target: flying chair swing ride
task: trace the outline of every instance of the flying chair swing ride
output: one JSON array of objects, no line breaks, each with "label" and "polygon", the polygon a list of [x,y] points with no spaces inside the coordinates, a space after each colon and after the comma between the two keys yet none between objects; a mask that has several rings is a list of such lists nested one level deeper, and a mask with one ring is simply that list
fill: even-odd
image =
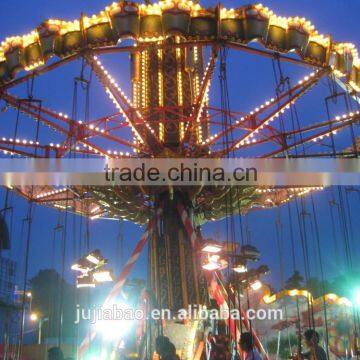
[{"label": "flying chair swing ride", "polygon": [[[48,19],[27,35],[6,38],[0,46],[0,98],[6,106],[6,111],[16,113],[15,133],[0,137],[0,149],[4,157],[55,158],[200,158],[217,158],[255,155],[260,158],[281,157],[297,158],[308,157],[324,157],[349,158],[358,156],[359,144],[356,133],[359,122],[360,60],[355,44],[338,41],[330,35],[321,35],[308,20],[298,17],[287,18],[279,16],[263,5],[255,4],[228,9],[220,5],[207,8],[198,3],[185,0],[165,0],[152,4],[125,2],[113,3],[101,12],[90,17],[83,15],[75,21]],[[145,246],[149,242],[149,284],[158,305],[175,311],[191,304],[207,304],[210,293],[220,306],[240,306],[235,295],[231,298],[221,285],[222,259],[208,253],[204,263],[199,262],[199,251],[204,245],[200,227],[208,222],[245,214],[256,209],[278,207],[322,191],[323,187],[297,187],[212,186],[194,187],[82,186],[61,187],[50,186],[11,186],[7,189],[35,204],[70,212],[92,219],[123,219],[145,226],[145,232],[108,297],[108,303],[118,296],[134,263]],[[82,69],[74,84],[83,86],[89,99],[90,80],[84,75],[86,68],[92,73],[114,106],[109,114],[93,119],[87,113],[84,120],[79,120],[74,104],[72,116],[50,108],[46,99],[36,99],[36,79],[78,59],[82,60]],[[265,98],[261,104],[245,113],[230,110],[227,61],[230,54],[243,52],[266,58],[273,63],[277,86],[274,97]],[[329,99],[345,98],[346,110],[343,114],[300,123],[296,105],[324,80],[328,78],[331,91]],[[101,57],[128,54],[132,95],[127,95],[120,85],[122,76],[108,72]],[[194,335],[199,324],[194,322],[186,325],[181,359],[194,359],[197,348]],[[32,139],[20,137],[19,117],[24,115],[35,120],[36,136]],[[306,76],[295,81],[283,73],[283,63],[309,69]],[[212,106],[211,84],[217,71],[219,75],[221,107]],[[309,293],[293,292],[281,295],[264,294],[264,301],[269,304],[285,296],[303,296],[308,302],[313,303]],[[80,346],[79,357],[83,356],[97,335],[93,330]],[[27,85],[29,97],[24,98],[13,94],[23,84]],[[240,333],[241,323],[228,324],[233,339]],[[344,145],[338,145],[335,139],[347,131],[351,134]],[[42,131],[47,127],[46,131],[54,134],[53,142],[43,142]],[[232,263],[237,250],[232,248],[228,253],[226,263]],[[325,301],[348,304],[345,300],[329,296]],[[256,335],[257,347],[265,353],[260,341]],[[148,351],[154,349],[148,339]],[[251,323],[243,325],[251,331]]]}]

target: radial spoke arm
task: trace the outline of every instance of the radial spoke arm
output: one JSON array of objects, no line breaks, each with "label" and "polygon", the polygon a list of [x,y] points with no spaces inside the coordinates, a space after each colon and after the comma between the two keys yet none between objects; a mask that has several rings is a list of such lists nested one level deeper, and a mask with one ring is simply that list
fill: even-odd
[{"label": "radial spoke arm", "polygon": [[4,85],[0,86],[0,94],[8,89],[21,84],[36,77],[51,71],[74,60],[79,57],[79,53],[76,53],[72,55],[65,58],[42,67],[38,69],[36,69],[29,73],[23,76],[13,80],[8,83]]},{"label": "radial spoke arm", "polygon": [[185,134],[185,138],[189,138],[189,151],[191,151],[193,145],[196,137],[196,130],[199,125],[201,116],[205,106],[208,93],[215,68],[217,56],[217,50],[213,50],[210,61],[204,75],[201,85],[199,93],[194,104],[192,113],[190,116],[190,120],[186,129]]},{"label": "radial spoke arm", "polygon": [[[312,134],[306,137],[302,137],[302,138],[290,144],[284,143],[282,147],[266,154],[261,157],[272,157],[279,154],[290,150],[300,145],[311,142],[316,142],[332,135],[333,135],[359,121],[360,117],[359,111],[356,113],[351,113],[342,117],[338,117],[334,120],[330,122],[326,122],[316,125],[309,126],[301,130],[303,132],[307,132],[321,128],[327,125],[327,128]],[[289,132],[289,135],[294,135],[294,132]]]},{"label": "radial spoke arm", "polygon": [[[255,141],[248,142],[241,146],[242,149],[258,146],[267,143],[273,143],[281,146],[279,148],[263,156],[266,157],[272,156],[291,149],[304,143],[315,142],[321,144],[322,141],[332,135],[335,135],[352,124],[358,123],[360,119],[360,111],[356,111],[340,116],[336,116],[334,119],[316,123],[298,129],[280,133],[275,129],[269,128],[269,135],[260,137]],[[294,139],[293,143],[288,143],[288,139],[292,138]],[[217,156],[218,153],[213,152],[212,157]],[[301,140],[296,141],[296,137],[301,137]],[[236,141],[231,143],[232,146]],[[311,135],[304,136],[309,133]]]},{"label": "radial spoke arm", "polygon": [[[92,124],[88,125],[80,121],[78,122],[71,119],[65,114],[59,113],[39,105],[27,99],[23,100],[4,92],[1,97],[9,105],[46,125],[52,128],[56,131],[66,136],[66,140],[62,147],[62,151],[59,150],[58,153],[63,155],[71,149],[65,145],[72,142],[72,138],[75,145],[78,142],[85,144],[96,153],[106,155],[107,151],[96,145],[92,142],[88,140],[93,137],[101,137],[116,143],[131,148],[129,149],[141,150],[138,146],[118,136],[115,136],[107,132],[103,129],[96,127]],[[66,127],[59,124],[59,122],[65,123]]]},{"label": "radial spoke arm", "polygon": [[[268,122],[279,114],[285,112],[285,110],[290,108],[290,105],[300,98],[310,86],[314,85],[318,80],[328,72],[328,70],[323,70],[317,73],[313,72],[308,76],[301,80],[294,86],[285,92],[279,95],[276,99],[272,98],[255,108],[248,114],[235,121],[235,123],[217,134],[213,135],[203,142],[203,146],[209,146],[217,140],[222,138],[236,129],[247,130],[250,137],[253,133],[261,130],[264,126]],[[263,120],[258,118],[267,111],[272,110],[270,109],[275,108],[270,115]]]},{"label": "radial spoke arm", "polygon": [[[315,73],[301,81],[295,86],[279,97],[280,101],[276,102],[277,107],[263,118],[259,118],[261,114],[270,109],[275,101],[267,103],[245,118],[241,121],[234,125],[232,130],[235,128],[251,128],[246,133],[239,138],[227,149],[216,152],[211,155],[216,156],[222,156],[235,150],[252,142],[256,142],[254,136],[269,125],[269,123],[279,116],[297,100],[307,91],[318,82],[320,78],[329,72],[329,69],[323,69],[315,74]],[[221,137],[223,135],[215,137],[212,141]]]},{"label": "radial spoke arm", "polygon": [[160,149],[162,146],[158,138],[156,137],[154,129],[144,120],[141,114],[134,106],[115,81],[101,63],[96,56],[87,55],[85,58],[97,76],[101,84],[102,84],[110,98],[114,103],[117,108],[122,114],[131,128],[137,141],[143,145],[143,147],[153,149]]}]

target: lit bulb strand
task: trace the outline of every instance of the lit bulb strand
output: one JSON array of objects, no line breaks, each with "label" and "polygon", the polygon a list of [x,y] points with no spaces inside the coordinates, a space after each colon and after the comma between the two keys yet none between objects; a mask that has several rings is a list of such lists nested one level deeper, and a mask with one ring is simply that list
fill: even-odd
[{"label": "lit bulb strand", "polygon": [[[311,81],[318,76],[317,72],[313,72],[306,76],[301,80],[294,86],[289,90],[282,94],[277,98],[272,98],[266,101],[259,106],[254,108],[248,115],[242,117],[238,120],[234,124],[223,131],[219,133],[211,135],[204,141],[202,143],[203,146],[208,146],[212,144],[217,140],[223,137],[228,133],[234,130],[239,128],[243,128],[254,116],[258,116],[277,104],[282,100],[288,98],[289,94],[291,94],[307,85]],[[299,97],[295,97],[291,102],[287,102],[285,106],[280,106],[277,110],[279,114],[274,113],[273,117],[278,117],[280,113],[285,113],[286,110],[290,109],[292,103],[293,105]],[[260,124],[259,128],[253,131],[258,132],[262,130],[266,124]],[[251,143],[244,141],[242,145]],[[249,128],[251,125],[249,123]]]},{"label": "lit bulb strand", "polygon": [[194,128],[197,129],[198,137],[197,136],[198,143],[202,143],[201,130],[200,118],[205,105],[207,100],[208,93],[210,88],[211,82],[212,77],[214,72],[217,55],[218,54],[214,52],[212,55],[210,62],[209,62],[204,75],[201,87],[201,89],[196,101],[194,110],[190,117],[190,121],[187,125],[185,132],[185,139],[188,134],[189,136],[189,145],[187,153],[189,155],[192,150],[192,148],[194,141],[194,136],[193,132]]},{"label": "lit bulb strand", "polygon": [[[105,90],[111,100],[124,117],[132,130],[136,140],[139,144],[147,145],[150,143],[155,143],[160,146],[159,141],[155,135],[155,131],[143,118],[139,110],[135,109],[131,102],[121,89],[120,87],[101,63],[96,56],[90,57],[87,58],[93,70],[105,88]],[[139,130],[137,125],[134,124],[128,115],[127,110],[131,111],[136,117],[136,123],[142,124],[145,129],[144,136],[140,128]],[[145,140],[151,140],[149,141],[143,141]],[[143,138],[145,135],[146,139]]]}]

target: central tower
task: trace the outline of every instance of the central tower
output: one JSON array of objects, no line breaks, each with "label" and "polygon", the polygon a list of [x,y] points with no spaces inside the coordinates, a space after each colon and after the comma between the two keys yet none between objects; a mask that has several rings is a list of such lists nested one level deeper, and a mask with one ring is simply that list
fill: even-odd
[{"label": "central tower", "polygon": [[[203,137],[207,137],[208,131],[208,120],[206,110],[198,117],[195,130],[192,117],[195,103],[200,94],[200,86],[204,72],[204,50],[202,46],[186,47],[181,44],[186,40],[177,34],[156,42],[156,48],[149,42],[138,42],[137,46],[139,50],[131,55],[133,103],[156,134],[164,146],[162,155],[168,157],[183,157],[185,150],[181,145],[190,133],[195,134],[194,145],[202,142]],[[150,282],[159,306],[173,310],[184,308],[191,304],[199,304],[204,302],[204,294],[200,294],[200,289],[206,290],[206,286],[200,286],[201,278],[200,265],[196,258],[196,250],[192,245],[183,223],[178,208],[184,208],[192,222],[194,211],[189,187],[175,188],[168,187],[158,191],[154,196],[155,206],[163,209],[157,230],[153,234],[150,246],[149,258]],[[189,126],[193,126],[190,132]]]},{"label": "central tower", "polygon": [[[189,48],[182,45],[183,37],[174,35],[157,43],[157,49],[149,45],[144,47],[144,43],[139,43],[140,50],[132,55],[132,79],[133,101],[136,108],[140,110],[146,120],[156,132],[166,149],[178,156],[182,156],[184,149],[179,147],[187,133],[191,124],[191,118],[193,111],[193,105],[200,94],[200,85],[204,72],[204,51],[202,46],[196,46]],[[207,115],[205,111],[197,120],[196,132],[196,142],[200,143],[208,134]]]}]

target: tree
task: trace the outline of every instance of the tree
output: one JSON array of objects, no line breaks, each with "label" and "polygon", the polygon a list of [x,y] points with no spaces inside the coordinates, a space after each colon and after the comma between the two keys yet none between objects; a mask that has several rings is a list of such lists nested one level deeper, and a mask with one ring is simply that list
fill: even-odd
[{"label": "tree", "polygon": [[312,277],[307,280],[306,285],[306,289],[311,293],[314,298],[317,298],[322,296],[328,293],[333,292],[330,285],[328,281],[324,280],[325,281],[321,281],[315,277]]},{"label": "tree", "polygon": [[303,288],[304,284],[304,279],[299,272],[300,271],[295,270],[292,276],[286,281],[285,285],[285,289],[291,290],[292,289],[299,289]]},{"label": "tree", "polygon": [[69,284],[53,269],[45,269],[39,271],[37,275],[30,280],[30,283],[32,295],[32,311],[38,314],[39,317],[44,318],[48,318],[48,321],[44,322],[43,329],[43,335],[47,337],[58,337],[61,320],[61,305],[63,309],[62,314],[62,335],[65,337],[70,337],[74,335],[74,324],[76,312],[75,299],[75,288]]}]

